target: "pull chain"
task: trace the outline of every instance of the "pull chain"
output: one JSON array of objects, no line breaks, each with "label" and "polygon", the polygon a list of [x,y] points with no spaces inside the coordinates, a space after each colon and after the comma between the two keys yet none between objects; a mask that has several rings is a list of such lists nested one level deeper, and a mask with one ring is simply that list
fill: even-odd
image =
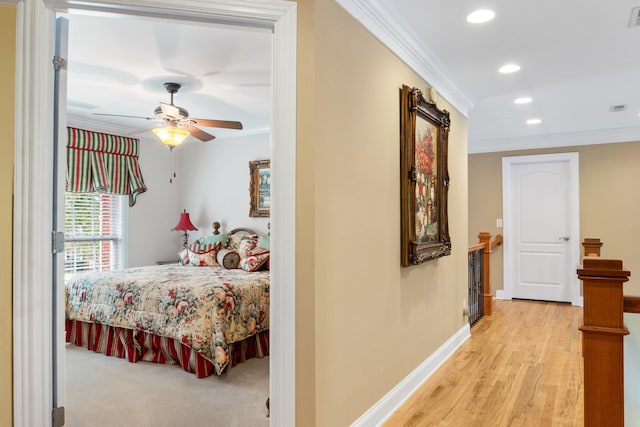
[{"label": "pull chain", "polygon": [[170,177],[169,182],[173,184],[173,181],[176,177],[173,148],[175,147],[169,147],[170,151]]}]

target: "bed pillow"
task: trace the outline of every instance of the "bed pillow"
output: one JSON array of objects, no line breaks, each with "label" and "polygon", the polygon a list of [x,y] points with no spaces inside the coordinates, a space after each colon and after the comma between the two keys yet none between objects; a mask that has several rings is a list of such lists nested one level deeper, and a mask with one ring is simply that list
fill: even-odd
[{"label": "bed pillow", "polygon": [[189,246],[187,250],[188,263],[182,265],[199,266],[217,266],[218,264],[216,258],[221,246],[221,242],[205,244],[203,244],[196,242]]},{"label": "bed pillow", "polygon": [[212,250],[205,252],[196,252],[188,251],[189,257],[189,266],[197,267],[204,266],[217,266],[218,264],[216,260],[216,251],[212,249]]},{"label": "bed pillow", "polygon": [[188,265],[189,263],[189,250],[186,248],[179,252],[178,253],[178,258],[181,264],[184,265]]},{"label": "bed pillow", "polygon": [[262,248],[257,247],[253,249],[248,252],[246,257],[240,260],[239,267],[244,270],[248,272],[253,272],[258,270],[266,264],[268,263],[270,256],[270,251]]},{"label": "bed pillow", "polygon": [[219,265],[226,269],[237,269],[240,261],[240,255],[235,251],[228,249],[222,249],[217,253],[216,260]]},{"label": "bed pillow", "polygon": [[257,235],[253,234],[243,234],[237,233],[239,234],[234,234],[230,236],[229,235],[229,240],[226,248],[229,249],[233,250],[237,250],[239,247],[241,242],[246,239],[257,239]]},{"label": "bed pillow", "polygon": [[268,236],[260,236],[258,237],[257,246],[259,247],[268,250],[270,250],[270,237]]},{"label": "bed pillow", "polygon": [[251,251],[257,246],[257,238],[246,238],[242,240],[241,241],[236,251],[240,256],[241,259],[245,259],[248,254]]},{"label": "bed pillow", "polygon": [[198,241],[198,243],[203,244],[214,244],[220,242],[221,244],[221,248],[226,248],[229,241],[229,237],[228,233],[222,233],[224,234],[213,235],[209,235],[201,237]]}]

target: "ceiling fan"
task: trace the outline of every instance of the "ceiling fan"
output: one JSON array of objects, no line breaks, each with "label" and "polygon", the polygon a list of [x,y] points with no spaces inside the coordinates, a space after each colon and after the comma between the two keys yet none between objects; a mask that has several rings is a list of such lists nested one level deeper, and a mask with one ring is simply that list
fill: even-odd
[{"label": "ceiling fan", "polygon": [[[198,128],[197,126],[235,129],[239,130],[243,128],[242,123],[238,121],[231,121],[208,119],[199,119],[189,118],[189,112],[184,108],[174,105],[173,98],[180,88],[181,84],[172,82],[168,82],[163,85],[171,96],[169,104],[161,102],[159,106],[155,108],[153,117],[133,116],[129,115],[98,113],[93,113],[96,115],[119,117],[137,118],[148,120],[159,120],[163,121],[165,127],[153,129],[154,133],[162,142],[171,147],[178,145],[187,137],[191,135],[202,141],[210,141],[216,137]],[[180,141],[165,140],[166,134],[170,134],[174,137],[179,136]]]}]

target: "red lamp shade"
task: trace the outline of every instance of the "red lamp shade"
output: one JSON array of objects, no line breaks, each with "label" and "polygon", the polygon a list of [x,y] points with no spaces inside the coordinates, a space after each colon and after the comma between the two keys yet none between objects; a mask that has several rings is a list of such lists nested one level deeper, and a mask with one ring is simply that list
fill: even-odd
[{"label": "red lamp shade", "polygon": [[192,223],[189,216],[185,209],[183,213],[180,214],[180,218],[178,223],[173,230],[179,231],[183,231],[183,246],[186,248],[188,245],[188,235],[187,231],[194,230],[198,230]]},{"label": "red lamp shade", "polygon": [[190,219],[189,213],[187,213],[185,209],[185,211],[184,212],[180,214],[180,218],[178,223],[174,228],[173,230],[180,231],[188,231],[197,230],[197,229],[192,223]]}]

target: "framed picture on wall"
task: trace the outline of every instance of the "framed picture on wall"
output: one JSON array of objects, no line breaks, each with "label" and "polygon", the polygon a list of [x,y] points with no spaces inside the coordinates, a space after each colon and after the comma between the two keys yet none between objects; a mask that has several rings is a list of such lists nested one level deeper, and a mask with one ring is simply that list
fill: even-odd
[{"label": "framed picture on wall", "polygon": [[271,179],[270,160],[249,161],[250,177],[250,217],[270,217],[270,201]]},{"label": "framed picture on wall", "polygon": [[435,102],[426,101],[420,90],[403,85],[401,89],[400,133],[401,153],[401,264],[406,267],[451,254],[451,244],[448,226],[448,196],[449,178],[447,162],[448,138],[450,123],[449,113],[436,107]]}]

